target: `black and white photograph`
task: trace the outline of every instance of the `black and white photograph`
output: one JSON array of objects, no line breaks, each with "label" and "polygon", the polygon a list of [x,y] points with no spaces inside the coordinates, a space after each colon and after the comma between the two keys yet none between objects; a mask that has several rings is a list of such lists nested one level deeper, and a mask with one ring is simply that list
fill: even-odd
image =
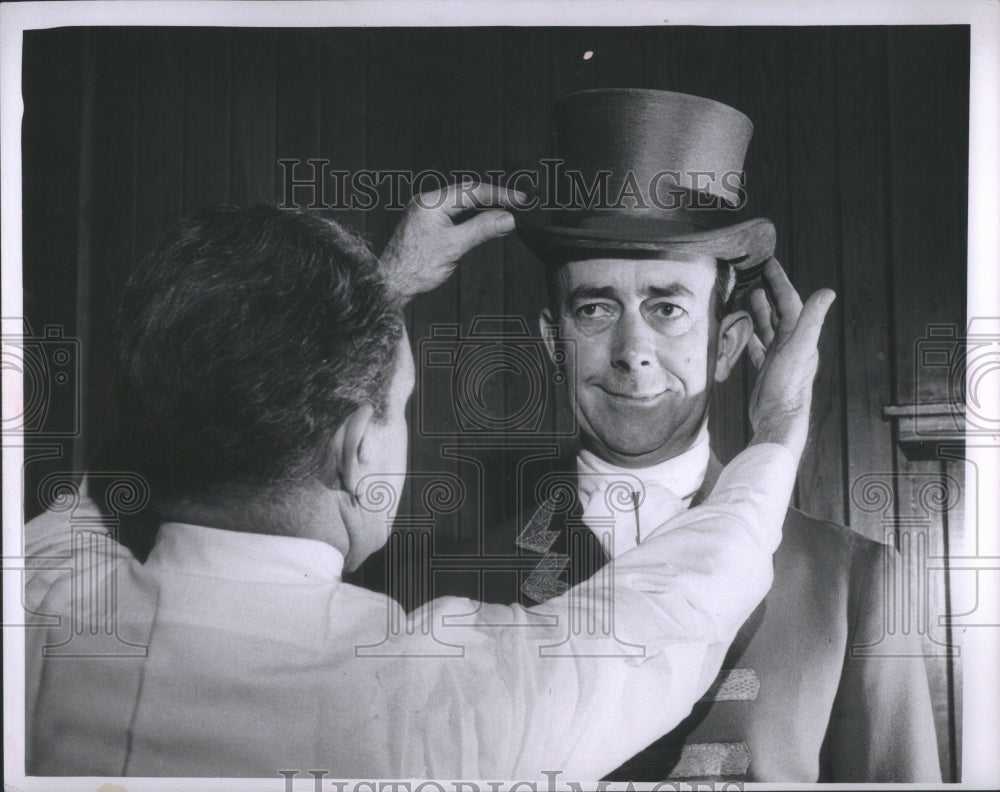
[{"label": "black and white photograph", "polygon": [[0,10],[2,108],[4,789],[544,792],[567,789],[740,790],[791,784],[990,789],[1000,785],[1000,486],[1000,5],[994,2],[781,3],[124,2],[4,3]]}]

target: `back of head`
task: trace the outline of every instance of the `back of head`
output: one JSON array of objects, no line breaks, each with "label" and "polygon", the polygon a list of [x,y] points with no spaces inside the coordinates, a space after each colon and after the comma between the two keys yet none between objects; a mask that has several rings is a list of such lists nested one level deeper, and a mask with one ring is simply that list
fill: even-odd
[{"label": "back of head", "polygon": [[362,403],[373,403],[377,417],[382,413],[403,325],[379,274],[377,260],[360,238],[333,222],[302,212],[260,206],[249,209],[230,207],[207,208],[180,222],[128,280],[116,324],[118,374],[116,383],[130,458],[151,481],[154,496],[162,505],[179,499],[213,501],[246,491],[265,496],[309,479],[324,465],[330,439],[347,416]]}]

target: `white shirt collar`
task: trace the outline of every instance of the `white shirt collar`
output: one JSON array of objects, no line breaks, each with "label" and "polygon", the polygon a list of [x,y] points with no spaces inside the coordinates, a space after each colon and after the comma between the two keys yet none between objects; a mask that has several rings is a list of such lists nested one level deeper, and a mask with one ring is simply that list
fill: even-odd
[{"label": "white shirt collar", "polygon": [[336,548],[322,541],[296,537],[225,530],[183,523],[169,522],[162,525],[147,563],[182,569],[187,573],[235,580],[312,585],[337,583],[340,579],[345,559]]},{"label": "white shirt collar", "polygon": [[582,449],[577,457],[578,484],[582,495],[589,496],[605,482],[621,479],[638,478],[644,486],[657,485],[668,489],[689,505],[691,500],[703,483],[711,455],[709,431],[705,422],[692,446],[681,454],[646,468],[628,468],[616,466],[601,459],[587,449]]}]

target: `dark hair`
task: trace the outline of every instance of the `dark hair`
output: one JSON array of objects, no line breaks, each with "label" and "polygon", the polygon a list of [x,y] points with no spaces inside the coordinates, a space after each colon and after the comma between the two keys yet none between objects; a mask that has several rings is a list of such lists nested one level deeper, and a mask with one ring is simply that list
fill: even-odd
[{"label": "dark hair", "polygon": [[713,289],[713,303],[716,321],[720,322],[727,315],[733,311],[738,290],[736,271],[732,265],[724,261],[717,259],[717,267],[716,278]]},{"label": "dark hair", "polygon": [[[729,263],[717,259],[717,272],[712,294],[716,321],[721,321],[723,317],[732,312],[735,303],[736,289],[736,274],[734,268]],[[549,310],[555,319],[559,317],[562,308],[559,276],[563,263],[548,263],[545,267],[545,278]]]},{"label": "dark hair", "polygon": [[401,317],[378,272],[378,262],[362,239],[334,222],[303,212],[259,206],[248,209],[213,206],[179,222],[128,280],[116,322],[118,372],[116,382],[131,459],[150,478],[157,500],[211,496],[228,486],[270,487],[306,479],[324,464],[329,440],[346,417],[362,403],[371,403],[382,418],[402,328]]}]

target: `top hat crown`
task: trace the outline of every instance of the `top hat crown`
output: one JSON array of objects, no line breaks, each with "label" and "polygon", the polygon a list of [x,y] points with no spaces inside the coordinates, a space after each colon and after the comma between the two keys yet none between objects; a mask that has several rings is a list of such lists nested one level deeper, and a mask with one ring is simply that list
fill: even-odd
[{"label": "top hat crown", "polygon": [[741,221],[738,213],[746,197],[743,191],[743,161],[754,128],[749,118],[734,108],[713,100],[681,93],[642,89],[595,89],[570,94],[557,101],[554,115],[562,170],[579,185],[557,209],[539,207],[518,217],[518,231],[531,249],[546,262],[613,254],[649,257],[672,253],[705,253],[732,264],[743,277],[755,273],[774,252],[774,224],[764,218]]}]

